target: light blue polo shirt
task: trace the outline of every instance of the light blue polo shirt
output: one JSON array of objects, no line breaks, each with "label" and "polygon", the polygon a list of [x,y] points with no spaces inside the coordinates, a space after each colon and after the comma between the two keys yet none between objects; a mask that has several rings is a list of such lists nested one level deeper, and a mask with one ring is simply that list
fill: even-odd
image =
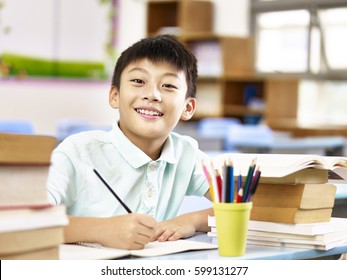
[{"label": "light blue polo shirt", "polygon": [[203,196],[208,190],[208,185],[200,167],[202,159],[208,156],[198,149],[198,144],[194,139],[172,132],[165,143],[160,158],[154,161],[127,139],[116,124],[111,131],[89,131],[73,135],[65,139],[54,151],[52,155],[48,181],[48,189],[49,199],[52,204],[65,204],[68,215],[108,217],[127,213],[117,200],[96,175],[93,170],[95,168],[121,199],[125,202],[132,212],[145,213],[154,217],[159,221],[175,217],[185,196],[190,195]]}]

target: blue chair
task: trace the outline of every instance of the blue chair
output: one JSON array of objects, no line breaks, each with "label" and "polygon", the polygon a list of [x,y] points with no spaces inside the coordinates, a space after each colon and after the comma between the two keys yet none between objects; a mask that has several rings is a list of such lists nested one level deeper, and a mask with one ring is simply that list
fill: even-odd
[{"label": "blue chair", "polygon": [[198,122],[197,129],[199,135],[203,137],[211,137],[218,138],[222,139],[223,143],[223,150],[228,150],[228,145],[227,141],[228,135],[228,130],[230,126],[237,125],[241,124],[240,120],[235,118],[204,118]]},{"label": "blue chair", "polygon": [[265,125],[243,124],[235,124],[228,127],[227,133],[227,137],[226,142],[227,150],[234,150],[247,151],[252,150],[255,152],[265,152],[269,151],[272,147],[274,143],[274,138],[273,131],[269,127]]},{"label": "blue chair", "polygon": [[29,134],[33,134],[34,132],[33,126],[31,122],[30,121],[22,120],[0,120],[0,132],[13,133]]},{"label": "blue chair", "polygon": [[94,130],[104,130],[106,131],[111,129],[111,126],[98,126],[90,124],[90,122],[86,120],[76,119],[67,119],[65,120],[61,120],[58,124],[57,130],[57,134],[56,136],[58,140],[58,142],[60,142],[66,138],[66,137],[80,132]]},{"label": "blue chair", "polygon": [[239,124],[241,123],[239,119],[233,118],[205,118],[201,120],[198,123],[197,130],[198,128],[198,133],[203,136],[210,136],[223,137],[227,136],[228,128],[230,125]]}]

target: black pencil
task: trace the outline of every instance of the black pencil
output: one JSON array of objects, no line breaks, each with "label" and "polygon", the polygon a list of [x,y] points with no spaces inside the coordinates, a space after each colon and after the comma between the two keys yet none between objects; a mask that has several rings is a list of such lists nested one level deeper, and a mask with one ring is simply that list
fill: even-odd
[{"label": "black pencil", "polygon": [[132,212],[128,207],[118,196],[112,189],[108,184],[102,177],[97,170],[93,169],[93,170],[99,178],[109,190],[115,197],[128,213],[132,213]]}]

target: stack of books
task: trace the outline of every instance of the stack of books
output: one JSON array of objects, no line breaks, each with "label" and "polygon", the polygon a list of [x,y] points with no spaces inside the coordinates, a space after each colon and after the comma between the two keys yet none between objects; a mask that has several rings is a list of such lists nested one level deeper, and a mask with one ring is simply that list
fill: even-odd
[{"label": "stack of books", "polygon": [[59,244],[64,242],[63,228],[68,222],[64,206],[51,206],[48,201],[47,194],[47,179],[51,153],[56,144],[56,139],[50,136],[15,134],[0,133],[0,249],[0,259],[59,259]]},{"label": "stack of books", "polygon": [[251,220],[294,224],[305,223],[328,222],[330,220],[335,200],[336,186],[328,183],[329,177],[329,173],[327,169],[309,168],[300,169],[283,177],[273,178],[266,178],[259,184],[253,198],[253,206],[250,218]]},{"label": "stack of books", "polygon": [[330,220],[335,200],[336,186],[331,184],[324,183],[318,184],[279,184],[272,184],[260,183],[253,197],[253,205],[250,218],[251,220],[295,224],[307,223],[326,222]]},{"label": "stack of books", "polygon": [[[249,221],[247,235],[247,244],[252,245],[267,246],[289,248],[295,248],[321,250],[328,250],[340,245],[347,244],[347,219],[332,217],[329,222],[301,224],[291,224],[255,221]],[[215,216],[208,216],[208,224],[211,228],[211,230],[208,234],[212,239],[215,244],[217,237],[215,220]]]},{"label": "stack of books", "polygon": [[[322,250],[327,250],[347,242],[347,219],[331,217],[335,199],[336,188],[335,183],[347,183],[347,158],[315,155],[275,154],[254,154],[226,153],[217,156],[212,160],[215,167],[221,166],[226,158],[233,161],[235,170],[239,170],[243,180],[247,177],[248,163],[251,159],[256,159],[262,173],[252,200],[253,205],[248,226],[247,244],[287,247],[304,248]],[[214,217],[210,217],[208,222],[211,229],[210,236],[217,239]]]},{"label": "stack of books", "polygon": [[292,224],[303,223],[327,222],[330,220],[335,199],[336,187],[330,183],[345,183],[347,179],[347,158],[310,155],[260,154],[223,154],[214,159],[214,165],[222,163],[225,158],[231,159],[234,163],[234,169],[239,169],[244,179],[246,176],[247,166],[243,165],[252,158],[256,158],[257,162],[261,169],[262,175],[254,195],[250,219],[257,221],[275,222]]}]

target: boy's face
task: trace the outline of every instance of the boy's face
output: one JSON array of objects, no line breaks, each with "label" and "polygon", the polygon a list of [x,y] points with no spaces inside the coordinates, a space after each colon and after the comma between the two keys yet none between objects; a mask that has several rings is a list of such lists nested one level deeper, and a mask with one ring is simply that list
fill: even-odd
[{"label": "boy's face", "polygon": [[178,71],[168,63],[160,62],[154,64],[146,58],[128,65],[122,73],[121,78],[120,89],[112,88],[110,92],[110,105],[114,108],[118,108],[120,116],[120,128],[125,135],[134,143],[143,140],[160,140],[163,144],[169,134],[177,124],[180,119],[185,120],[189,120],[192,116],[195,110],[195,98],[186,98],[187,88],[186,76],[183,71]]}]

